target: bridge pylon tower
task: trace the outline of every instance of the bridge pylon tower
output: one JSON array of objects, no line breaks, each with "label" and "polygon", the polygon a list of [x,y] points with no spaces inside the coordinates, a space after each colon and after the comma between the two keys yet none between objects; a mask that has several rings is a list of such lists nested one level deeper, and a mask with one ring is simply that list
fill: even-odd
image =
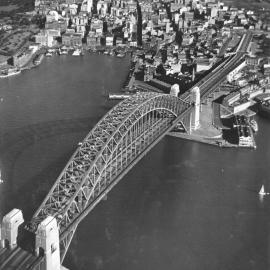
[{"label": "bridge pylon tower", "polygon": [[40,223],[36,232],[36,237],[35,250],[36,256],[44,256],[45,258],[45,264],[43,269],[41,270],[61,270],[60,255],[59,233],[59,229],[55,218],[51,216],[48,216]]},{"label": "bridge pylon tower", "polygon": [[190,98],[190,102],[194,104],[194,109],[190,116],[190,132],[191,134],[193,130],[197,130],[200,126],[200,91],[199,87],[195,86],[197,87],[195,87],[191,89]]},{"label": "bridge pylon tower", "polygon": [[18,230],[19,226],[24,222],[22,211],[18,209],[14,209],[4,216],[2,221],[0,233],[1,243],[2,248],[6,248],[13,249],[17,246],[17,242]]}]

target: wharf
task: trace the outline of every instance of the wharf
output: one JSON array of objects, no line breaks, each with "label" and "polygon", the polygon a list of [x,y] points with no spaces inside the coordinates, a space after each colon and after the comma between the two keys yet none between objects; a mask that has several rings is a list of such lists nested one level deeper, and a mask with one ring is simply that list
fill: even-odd
[{"label": "wharf", "polygon": [[225,140],[219,137],[215,138],[205,138],[201,136],[197,135],[190,134],[179,132],[171,132],[167,135],[174,137],[183,139],[193,141],[202,143],[215,146],[220,146],[225,144]]},{"label": "wharf", "polygon": [[214,146],[216,146],[224,148],[251,148],[256,149],[256,144],[253,133],[252,132],[253,145],[251,146],[241,146],[237,144],[234,144],[230,143],[222,138],[223,137],[218,137],[208,138],[197,135],[184,133],[178,132],[171,132],[167,135],[174,137],[183,139],[197,142]]},{"label": "wharf", "polygon": [[[210,99],[202,104],[201,103],[200,120],[200,125],[198,129],[192,131],[192,134],[185,133],[172,131],[168,135],[175,137],[193,141],[215,146],[227,148],[256,148],[256,144],[253,132],[250,126],[248,126],[251,135],[251,139],[252,143],[249,145],[241,145],[235,139],[235,142],[226,140],[226,137],[224,137],[224,132],[227,132],[231,130],[232,126],[228,126],[222,121],[221,116],[222,113],[220,104],[215,102]],[[223,94],[221,91],[215,98]]]},{"label": "wharf", "polygon": [[123,91],[127,91],[133,88],[133,87],[135,80],[135,74],[138,70],[139,66],[139,63],[132,60],[131,63],[131,67],[123,86]]},{"label": "wharf", "polygon": [[45,52],[45,48],[41,48],[41,49],[34,53],[30,60],[22,67],[21,66],[21,70],[29,70],[39,65],[40,64],[34,64],[34,60],[40,55],[44,54]]}]

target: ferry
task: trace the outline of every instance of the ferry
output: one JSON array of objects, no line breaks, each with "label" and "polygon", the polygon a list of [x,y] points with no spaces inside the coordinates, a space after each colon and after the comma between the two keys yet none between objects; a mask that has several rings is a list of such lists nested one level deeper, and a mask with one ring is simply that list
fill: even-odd
[{"label": "ferry", "polygon": [[0,72],[0,78],[4,78],[20,74],[21,72],[22,71],[18,68],[9,68],[11,69],[4,70]]},{"label": "ferry", "polygon": [[258,125],[255,119],[253,119],[250,121],[250,125],[253,131],[256,132],[258,131]]},{"label": "ferry", "polygon": [[132,95],[128,94],[109,94],[108,97],[110,100],[122,100],[130,97]]},{"label": "ferry", "polygon": [[77,49],[79,48],[75,49],[75,50],[72,55],[74,56],[78,56],[82,55],[82,53],[81,49]]}]

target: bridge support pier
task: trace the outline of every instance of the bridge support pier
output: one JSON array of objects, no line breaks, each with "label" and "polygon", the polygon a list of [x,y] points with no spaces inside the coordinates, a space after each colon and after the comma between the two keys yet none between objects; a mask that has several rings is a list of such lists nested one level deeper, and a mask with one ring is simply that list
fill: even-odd
[{"label": "bridge support pier", "polygon": [[22,211],[18,209],[13,209],[13,210],[3,217],[2,223],[1,226],[1,234],[0,232],[1,240],[1,244],[2,248],[5,248],[14,249],[17,245],[18,228],[24,221],[22,213]]},{"label": "bridge support pier", "polygon": [[45,265],[43,269],[40,270],[61,270],[60,255],[59,234],[59,230],[56,219],[51,216],[49,216],[43,220],[39,225],[36,234],[36,243],[35,248],[36,252],[36,256],[44,256],[45,258]]},{"label": "bridge support pier", "polygon": [[190,102],[194,104],[194,110],[191,114],[190,123],[190,132],[191,134],[193,130],[197,130],[200,126],[200,91],[199,87],[195,87],[191,90],[190,101]]}]

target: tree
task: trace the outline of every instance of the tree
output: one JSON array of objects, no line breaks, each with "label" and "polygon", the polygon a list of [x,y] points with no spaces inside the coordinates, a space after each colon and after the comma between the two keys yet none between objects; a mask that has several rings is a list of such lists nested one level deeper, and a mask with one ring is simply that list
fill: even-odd
[{"label": "tree", "polygon": [[161,63],[157,68],[156,71],[156,73],[163,75],[166,75],[166,71]]},{"label": "tree", "polygon": [[175,40],[178,45],[181,46],[183,39],[183,32],[180,30],[179,29],[176,33],[176,35]]}]

